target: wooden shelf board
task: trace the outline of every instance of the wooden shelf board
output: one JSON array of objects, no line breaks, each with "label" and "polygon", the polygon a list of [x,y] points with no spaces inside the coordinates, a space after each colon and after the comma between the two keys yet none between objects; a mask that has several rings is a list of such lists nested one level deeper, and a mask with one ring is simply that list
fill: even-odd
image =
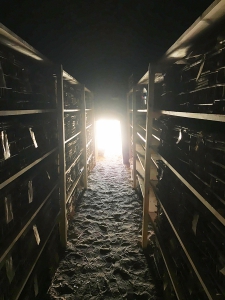
[{"label": "wooden shelf board", "polygon": [[81,134],[81,131],[77,133],[73,136],[65,141],[65,144],[72,140],[80,134]]},{"label": "wooden shelf board", "polygon": [[146,143],[146,139],[138,132],[137,131],[137,136],[145,143]]},{"label": "wooden shelf board", "polygon": [[55,109],[35,109],[33,110],[4,110],[0,111],[0,116],[12,116],[21,115],[34,114],[51,113],[56,113],[57,110]]},{"label": "wooden shelf board", "polygon": [[136,170],[143,179],[144,181],[145,174],[144,169],[142,165],[139,160],[140,159],[136,159]]},{"label": "wooden shelf board", "polygon": [[36,160],[32,163],[12,176],[0,184],[0,190],[19,177],[26,172],[39,163],[47,157],[57,150],[57,147],[55,148],[44,155],[40,158]]},{"label": "wooden shelf board", "polygon": [[156,139],[158,141],[160,141],[160,138],[153,134],[152,133],[152,137]]},{"label": "wooden shelf board", "polygon": [[146,127],[145,129],[142,125],[138,124],[137,124],[140,128],[146,132]]},{"label": "wooden shelf board", "polygon": [[30,213],[28,217],[27,215],[24,221],[24,224],[22,228],[16,228],[16,229],[13,233],[12,240],[10,243],[6,243],[6,244],[3,249],[0,253],[0,264],[6,259],[8,254],[11,250],[17,241],[22,235],[39,212],[44,205],[48,200],[54,191],[58,186],[58,182],[52,189],[41,204],[38,207],[35,211],[35,212]]},{"label": "wooden shelf board", "polygon": [[144,181],[138,173],[137,171],[137,176],[141,191],[143,197],[144,199]]},{"label": "wooden shelf board", "polygon": [[147,109],[140,109],[142,110],[137,110],[137,113],[147,113]]},{"label": "wooden shelf board", "polygon": [[78,177],[72,186],[70,190],[67,195],[66,204],[68,202],[73,193],[75,189],[83,174],[84,170],[85,169],[83,169]]},{"label": "wooden shelf board", "polygon": [[225,122],[225,115],[215,114],[196,113],[185,112],[169,111],[161,110],[160,112],[161,114],[175,116],[180,117],[191,118],[205,120],[221,122]]},{"label": "wooden shelf board", "polygon": [[77,162],[81,156],[83,151],[83,149],[82,149],[79,154],[75,159],[74,161],[66,171],[65,173],[67,174],[71,169]]},{"label": "wooden shelf board", "polygon": [[138,158],[137,162],[139,162],[143,171],[145,170],[145,162],[142,156],[140,156],[137,152],[137,158]]},{"label": "wooden shelf board", "polygon": [[168,163],[166,159],[158,153],[157,149],[157,145],[156,147],[152,146],[151,148],[158,154],[160,158],[170,169],[185,185],[201,202],[217,219],[224,227],[225,225],[225,218],[214,209],[205,199],[201,194],[197,192],[187,180],[178,172],[172,167],[170,163]]},{"label": "wooden shelf board", "polygon": [[64,109],[64,113],[77,112],[82,111],[79,109]]},{"label": "wooden shelf board", "polygon": [[86,148],[88,148],[92,142],[94,140],[92,139],[86,144]]},{"label": "wooden shelf board", "polygon": [[141,156],[145,157],[145,151],[141,145],[137,143],[136,144],[136,152],[138,152]]},{"label": "wooden shelf board", "polygon": [[86,126],[86,130],[90,128],[93,124],[89,124],[91,125]]},{"label": "wooden shelf board", "polygon": [[93,150],[92,152],[88,158],[87,160],[87,164],[89,164],[89,162],[93,155]]}]

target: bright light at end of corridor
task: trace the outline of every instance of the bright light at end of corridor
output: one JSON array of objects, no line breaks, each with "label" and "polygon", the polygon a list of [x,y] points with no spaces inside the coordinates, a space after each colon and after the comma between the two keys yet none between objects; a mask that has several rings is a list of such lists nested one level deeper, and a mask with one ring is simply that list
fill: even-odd
[{"label": "bright light at end of corridor", "polygon": [[96,123],[96,142],[99,155],[100,156],[105,155],[103,156],[121,155],[122,151],[121,132],[120,122],[117,120],[98,120]]}]

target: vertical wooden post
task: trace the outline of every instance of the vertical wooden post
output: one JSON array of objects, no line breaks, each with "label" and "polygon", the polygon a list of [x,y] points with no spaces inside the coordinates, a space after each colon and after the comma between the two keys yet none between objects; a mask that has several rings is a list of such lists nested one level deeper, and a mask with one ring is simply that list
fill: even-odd
[{"label": "vertical wooden post", "polygon": [[81,85],[81,114],[82,122],[81,135],[83,147],[83,160],[84,166],[83,177],[83,181],[84,189],[88,188],[87,187],[87,148],[86,129],[86,111],[85,92],[85,86],[83,85]]},{"label": "vertical wooden post", "polygon": [[144,189],[143,210],[142,233],[142,247],[145,248],[147,247],[148,225],[149,221],[149,208],[150,186],[150,173],[151,155],[151,151],[152,129],[153,116],[154,94],[154,90],[155,70],[155,66],[153,65],[149,65],[149,69],[148,71],[149,75],[148,82],[148,99],[147,104],[146,127],[146,139],[145,162],[145,166]]},{"label": "vertical wooden post", "polygon": [[132,104],[133,110],[133,116],[132,120],[133,130],[133,143],[132,147],[133,155],[133,188],[135,189],[137,187],[136,170],[136,147],[137,133],[136,116],[137,112],[136,105],[136,86],[134,86],[133,89],[132,97],[132,101],[133,105]]},{"label": "vertical wooden post", "polygon": [[64,120],[64,107],[63,84],[63,69],[61,65],[58,69],[57,74],[57,99],[58,121],[58,125],[59,147],[59,171],[60,169],[59,177],[60,199],[60,238],[62,246],[62,247],[66,248],[67,242],[67,227],[66,204],[66,178],[65,171],[66,173],[65,164],[65,143]]},{"label": "vertical wooden post", "polygon": [[92,93],[91,92],[92,103],[91,101],[92,105],[92,125],[93,123],[92,127],[93,126],[92,130],[93,134],[93,151],[94,159],[94,163],[93,167],[96,166],[96,158],[97,160],[96,153],[96,148],[97,150],[96,143],[96,129],[95,116],[94,101],[94,97]]},{"label": "vertical wooden post", "polygon": [[130,119],[130,103],[129,99],[130,95],[131,94],[127,93],[127,135],[128,149],[129,161],[131,157],[131,134]]}]

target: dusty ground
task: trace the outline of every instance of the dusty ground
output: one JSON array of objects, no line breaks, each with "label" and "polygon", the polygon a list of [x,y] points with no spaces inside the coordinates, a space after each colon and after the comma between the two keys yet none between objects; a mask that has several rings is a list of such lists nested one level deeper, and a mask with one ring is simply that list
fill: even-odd
[{"label": "dusty ground", "polygon": [[121,158],[103,159],[99,161],[89,178],[89,186],[82,199],[78,205],[76,214],[69,227],[69,237],[68,248],[64,258],[61,262],[51,286],[49,290],[50,299],[84,300],[131,299],[155,300],[162,298],[157,296],[155,285],[146,262],[146,259],[138,243],[140,239],[141,227],[142,204],[131,187],[130,176],[130,170],[121,163]]}]

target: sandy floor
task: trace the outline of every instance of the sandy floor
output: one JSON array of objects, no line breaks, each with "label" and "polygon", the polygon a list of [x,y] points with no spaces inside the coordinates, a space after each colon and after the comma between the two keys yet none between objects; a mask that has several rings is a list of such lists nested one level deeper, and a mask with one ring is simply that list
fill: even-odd
[{"label": "sandy floor", "polygon": [[49,290],[50,299],[86,300],[129,299],[152,300],[160,299],[157,295],[155,285],[146,262],[146,259],[139,245],[141,230],[141,224],[142,206],[141,202],[131,187],[130,176],[130,170],[123,165],[120,158],[108,159],[100,160],[95,168],[89,178],[89,186],[78,206],[74,218],[71,222],[69,228],[68,246],[65,257],[61,262],[51,286]]}]

